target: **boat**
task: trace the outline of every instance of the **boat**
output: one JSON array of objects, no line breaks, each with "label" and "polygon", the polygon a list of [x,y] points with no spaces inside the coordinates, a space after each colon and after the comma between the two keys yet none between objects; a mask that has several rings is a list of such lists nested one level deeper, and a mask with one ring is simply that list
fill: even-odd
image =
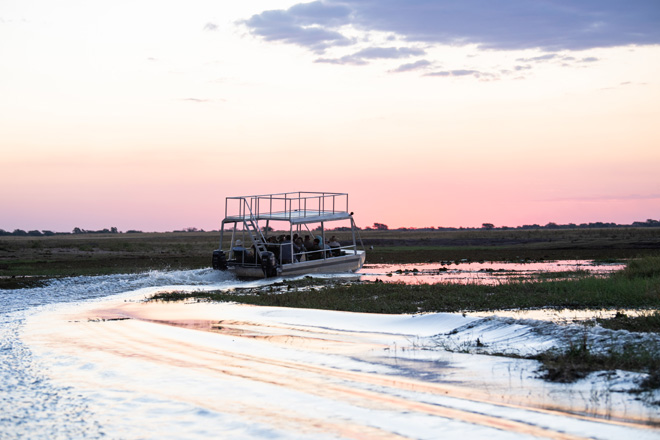
[{"label": "boat", "polygon": [[[310,192],[289,192],[272,194],[227,197],[225,201],[225,214],[220,232],[219,248],[213,251],[212,262],[213,269],[231,272],[240,278],[263,278],[295,276],[309,274],[355,272],[363,266],[366,256],[363,244],[358,250],[359,231],[353,218],[353,213],[348,210],[348,193]],[[300,246],[299,238],[308,237],[307,246]],[[334,239],[336,235],[341,236],[343,243]]]}]

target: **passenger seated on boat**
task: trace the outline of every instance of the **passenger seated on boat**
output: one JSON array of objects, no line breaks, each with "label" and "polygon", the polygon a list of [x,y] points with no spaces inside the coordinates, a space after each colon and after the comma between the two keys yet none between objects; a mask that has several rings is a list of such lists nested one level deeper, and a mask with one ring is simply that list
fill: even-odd
[{"label": "passenger seated on boat", "polygon": [[341,248],[340,250],[341,245],[337,240],[336,236],[332,236],[328,244],[332,250],[332,255],[335,256],[340,256],[341,254]]},{"label": "passenger seated on boat", "polygon": [[309,235],[305,235],[305,238],[303,242],[304,247],[308,250],[310,250],[313,245],[314,244]]},{"label": "passenger seated on boat", "polygon": [[[323,243],[322,247],[325,251],[325,257],[328,258],[332,256],[332,251],[327,241],[324,243]],[[321,237],[319,236],[318,237],[321,241]]]},{"label": "passenger seated on boat", "polygon": [[322,253],[322,249],[320,245],[320,240],[319,238],[315,238],[312,245],[308,250],[306,256],[308,260],[316,260],[321,259],[323,258]]},{"label": "passenger seated on boat", "polygon": [[268,244],[266,245],[266,249],[274,254],[276,259],[279,260],[280,254],[280,247],[277,238],[274,236],[272,236],[267,239]]},{"label": "passenger seated on boat", "polygon": [[256,246],[253,244],[250,248],[250,249],[246,251],[244,255],[245,255],[245,263],[254,264],[256,263],[256,259],[257,251]]},{"label": "passenger seated on boat", "polygon": [[242,262],[244,261],[246,250],[243,246],[242,240],[238,239],[234,242],[234,246],[232,247],[232,251],[234,259],[234,260]]},{"label": "passenger seated on boat", "polygon": [[294,259],[292,252],[293,248],[290,238],[286,238],[280,245],[280,255],[281,257],[280,262],[283,264],[293,263]]},{"label": "passenger seated on boat", "polygon": [[299,261],[303,261],[305,256],[304,253],[306,250],[301,237],[296,237],[298,238],[295,238],[293,243],[294,257]]}]

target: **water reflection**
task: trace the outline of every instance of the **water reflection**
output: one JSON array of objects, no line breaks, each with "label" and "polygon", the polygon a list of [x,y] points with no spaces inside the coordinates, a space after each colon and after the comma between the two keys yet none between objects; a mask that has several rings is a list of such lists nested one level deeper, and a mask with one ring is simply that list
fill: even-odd
[{"label": "water reflection", "polygon": [[600,264],[590,260],[559,260],[553,261],[514,263],[510,262],[456,262],[401,264],[366,264],[358,273],[360,280],[367,281],[400,282],[407,284],[433,284],[438,283],[481,284],[492,285],[519,279],[565,279],[582,275],[606,275],[625,267],[625,263],[612,263]]}]

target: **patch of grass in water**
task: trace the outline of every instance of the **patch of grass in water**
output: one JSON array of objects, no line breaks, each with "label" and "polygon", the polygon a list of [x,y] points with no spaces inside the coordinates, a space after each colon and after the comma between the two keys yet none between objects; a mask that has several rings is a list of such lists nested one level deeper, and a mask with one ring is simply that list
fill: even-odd
[{"label": "patch of grass in water", "polygon": [[644,373],[648,375],[638,383],[638,388],[632,392],[642,392],[660,388],[660,348],[657,343],[651,341],[637,344],[618,345],[612,344],[604,350],[596,351],[590,345],[586,335],[582,339],[575,341],[570,341],[564,348],[552,349],[531,358],[542,362],[539,370],[542,379],[554,382],[565,383],[571,383],[586,376],[594,371],[607,371],[622,370]]},{"label": "patch of grass in water", "polygon": [[633,332],[651,332],[660,333],[660,311],[655,310],[655,311],[643,313],[638,316],[629,316],[622,312],[617,312],[613,318],[600,318],[596,320],[602,327],[614,330],[625,330]]},{"label": "patch of grass in water", "polygon": [[652,279],[660,277],[660,255],[653,256],[648,256],[641,258],[632,259],[623,270],[618,273],[618,275],[629,279],[642,278]]}]

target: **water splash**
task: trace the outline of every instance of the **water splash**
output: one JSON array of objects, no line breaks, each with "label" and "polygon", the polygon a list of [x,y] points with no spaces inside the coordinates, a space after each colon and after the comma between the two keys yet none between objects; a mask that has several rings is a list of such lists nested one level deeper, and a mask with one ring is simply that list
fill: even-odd
[{"label": "water splash", "polygon": [[113,295],[129,295],[141,289],[150,289],[181,285],[213,288],[237,283],[230,274],[207,269],[182,271],[149,271],[144,273],[70,277],[51,280],[41,287],[0,291],[0,408],[0,438],[29,438],[33,439],[72,438],[88,438],[92,439],[104,437],[102,426],[97,415],[90,411],[88,399],[70,388],[58,386],[46,377],[45,366],[34,359],[31,351],[21,340],[21,331],[27,317],[34,313],[66,303],[100,300]]}]

